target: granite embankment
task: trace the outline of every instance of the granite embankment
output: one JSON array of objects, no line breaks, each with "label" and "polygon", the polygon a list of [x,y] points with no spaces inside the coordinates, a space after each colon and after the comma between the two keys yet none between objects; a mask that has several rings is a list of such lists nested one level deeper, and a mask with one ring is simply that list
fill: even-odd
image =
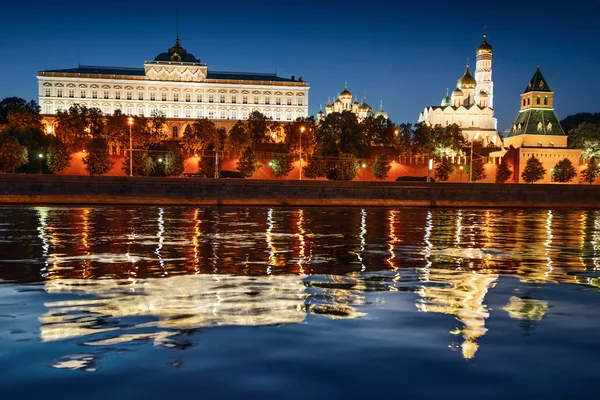
[{"label": "granite embankment", "polygon": [[522,184],[444,183],[383,182],[356,182],[257,180],[178,178],[57,176],[53,175],[7,175],[0,175],[0,205],[64,204],[77,205],[109,204],[188,205],[251,205],[274,206],[409,206],[438,207],[537,207],[560,208],[600,208],[600,185]]}]

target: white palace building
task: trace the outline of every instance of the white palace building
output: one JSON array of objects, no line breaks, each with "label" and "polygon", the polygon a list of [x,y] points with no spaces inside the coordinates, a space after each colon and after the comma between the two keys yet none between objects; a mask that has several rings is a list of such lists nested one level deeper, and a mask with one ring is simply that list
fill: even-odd
[{"label": "white palace building", "polygon": [[178,138],[184,127],[195,119],[208,118],[220,125],[231,125],[237,120],[246,120],[251,112],[257,111],[276,121],[292,121],[299,117],[308,117],[308,95],[309,85],[300,78],[282,78],[275,74],[213,71],[205,64],[184,49],[177,37],[175,45],[166,52],[158,54],[154,60],[144,62],[144,68],[81,66],[76,68],[39,71],[38,76],[39,102],[45,125],[52,128],[57,111],[67,110],[74,104],[84,105],[89,108],[99,108],[106,116],[118,110],[127,115],[151,116],[161,113],[166,117],[171,137]]}]

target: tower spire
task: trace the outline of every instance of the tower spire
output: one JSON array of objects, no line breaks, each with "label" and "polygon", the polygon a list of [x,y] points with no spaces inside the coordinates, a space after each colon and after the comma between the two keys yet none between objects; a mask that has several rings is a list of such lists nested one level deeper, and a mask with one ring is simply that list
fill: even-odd
[{"label": "tower spire", "polygon": [[179,42],[178,31],[178,8],[176,8],[176,41]]}]

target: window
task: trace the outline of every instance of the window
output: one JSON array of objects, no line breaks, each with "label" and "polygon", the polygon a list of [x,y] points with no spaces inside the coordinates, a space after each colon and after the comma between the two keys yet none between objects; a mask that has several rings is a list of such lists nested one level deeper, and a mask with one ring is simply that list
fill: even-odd
[{"label": "window", "polygon": [[144,108],[140,106],[139,108],[138,106],[138,115],[141,117],[145,116],[144,115]]},{"label": "window", "polygon": [[214,95],[213,93],[209,93],[208,96],[208,101],[209,103],[213,103],[214,101]]},{"label": "window", "polygon": [[286,101],[288,106],[292,105],[292,98],[291,96],[287,96]]},{"label": "window", "polygon": [[236,104],[237,102],[237,95],[233,94],[231,96],[231,103]]},{"label": "window", "polygon": [[57,112],[62,112],[63,110],[63,106],[62,104],[58,104],[57,107]]},{"label": "window", "polygon": [[144,98],[143,91],[138,91],[138,100],[143,100]]},{"label": "window", "polygon": [[156,107],[150,107],[150,116],[154,117],[155,116],[157,115],[157,111]]},{"label": "window", "polygon": [[178,127],[176,126],[174,126],[172,130],[172,134],[173,138],[177,138],[178,136]]},{"label": "window", "polygon": [[214,119],[214,111],[212,110],[208,110],[208,118],[210,119]]},{"label": "window", "polygon": [[226,95],[224,94],[220,94],[220,103],[225,103],[226,97]]},{"label": "window", "polygon": [[98,97],[98,90],[96,89],[92,89],[92,97],[93,99],[97,99]]},{"label": "window", "polygon": [[548,105],[548,97],[545,97],[544,100],[544,105]]},{"label": "window", "polygon": [[243,95],[242,98],[242,104],[248,104],[248,97],[247,95]]},{"label": "window", "polygon": [[281,113],[280,111],[276,111],[275,116],[275,120],[279,121],[280,119],[281,121]]},{"label": "window", "polygon": [[303,98],[304,97],[300,96],[297,99],[297,105],[299,106],[303,106]]},{"label": "window", "polygon": [[231,119],[235,119],[233,120],[237,119],[237,112],[236,110],[232,110],[231,113]]},{"label": "window", "polygon": [[167,101],[167,93],[166,91],[162,91],[161,94],[161,101]]},{"label": "window", "polygon": [[185,95],[185,102],[191,102],[191,94],[190,92],[186,92]]},{"label": "window", "polygon": [[151,91],[150,94],[150,99],[151,101],[155,101],[156,99],[156,95],[155,91]]},{"label": "window", "polygon": [[267,105],[271,104],[270,103],[270,96],[265,96],[264,103]]},{"label": "window", "polygon": [[167,107],[163,106],[162,108],[161,106],[161,115],[165,117],[167,117],[168,113]]},{"label": "window", "polygon": [[51,88],[45,88],[45,95],[46,97],[50,97],[51,95]]},{"label": "window", "polygon": [[530,98],[527,98],[527,105],[530,105]]},{"label": "window", "polygon": [[226,119],[226,111],[224,110],[220,110],[219,117],[221,119]]},{"label": "window", "polygon": [[132,98],[132,92],[131,90],[127,90],[126,93],[126,98],[127,100],[131,100]]},{"label": "window", "polygon": [[174,108],[173,111],[173,117],[175,118],[179,118],[179,110],[178,108]]},{"label": "window", "polygon": [[45,114],[51,114],[52,112],[52,108],[51,104],[46,104],[45,107]]},{"label": "window", "polygon": [[191,109],[186,109],[185,112],[185,118],[191,118]]},{"label": "window", "polygon": [[248,119],[248,111],[246,110],[242,110],[242,119]]},{"label": "window", "polygon": [[523,100],[523,106],[527,105],[526,104],[526,100],[524,98]]},{"label": "window", "polygon": [[173,100],[174,102],[178,102],[179,100],[179,92],[174,92],[173,95]]},{"label": "window", "polygon": [[259,95],[255,95],[252,97],[254,97],[253,102],[254,100],[254,104],[259,104]]},{"label": "window", "polygon": [[57,88],[57,97],[62,97],[62,93],[63,89],[61,88]]},{"label": "window", "polygon": [[109,99],[109,91],[110,90],[106,89],[103,91],[103,95],[104,99]]},{"label": "window", "polygon": [[120,91],[116,91],[115,94],[115,99],[120,99],[121,97],[121,93]]},{"label": "window", "polygon": [[198,92],[200,93],[197,93],[197,102],[202,102],[202,93]]},{"label": "window", "polygon": [[110,114],[110,107],[106,105],[103,108],[103,114],[106,115]]},{"label": "window", "polygon": [[70,98],[74,98],[74,90],[73,88],[69,88],[68,91],[68,97]]},{"label": "window", "polygon": [[132,115],[132,108],[131,106],[127,106],[126,109],[126,115]]},{"label": "window", "polygon": [[540,96],[537,96],[536,103],[537,104],[539,105],[540,103]]},{"label": "window", "polygon": [[281,96],[276,96],[275,100],[276,104],[277,105],[281,105]]},{"label": "window", "polygon": [[201,109],[197,109],[196,112],[196,118],[200,119],[203,118],[203,110]]},{"label": "window", "polygon": [[287,113],[286,111],[286,119],[287,121],[291,121],[292,119],[292,114],[289,110]]}]

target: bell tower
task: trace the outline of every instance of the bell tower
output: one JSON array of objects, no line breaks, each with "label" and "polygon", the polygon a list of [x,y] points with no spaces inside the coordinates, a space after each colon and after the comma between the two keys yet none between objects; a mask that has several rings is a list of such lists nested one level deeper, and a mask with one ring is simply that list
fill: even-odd
[{"label": "bell tower", "polygon": [[487,43],[487,34],[484,30],[483,41],[478,47],[476,51],[476,64],[475,79],[477,83],[477,96],[482,92],[487,93],[487,105],[493,109],[493,92],[492,69],[492,46]]}]

